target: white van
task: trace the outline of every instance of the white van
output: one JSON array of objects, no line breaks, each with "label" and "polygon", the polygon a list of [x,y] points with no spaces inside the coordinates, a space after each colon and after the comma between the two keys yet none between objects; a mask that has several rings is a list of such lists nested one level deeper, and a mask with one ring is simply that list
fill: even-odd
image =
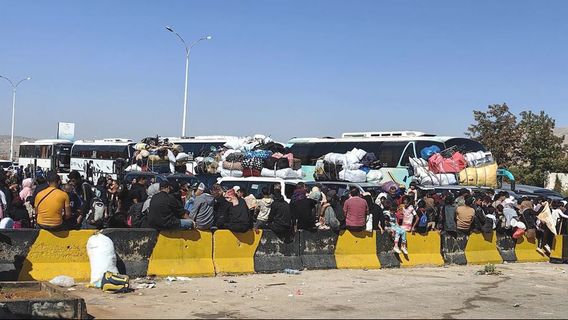
[{"label": "white van", "polygon": [[246,190],[247,194],[253,194],[258,199],[262,199],[262,189],[267,188],[272,193],[275,184],[280,184],[283,191],[284,200],[289,203],[297,184],[305,181],[297,179],[286,179],[267,177],[248,177],[244,178],[230,177],[223,177],[218,179],[218,183],[223,187],[227,189],[238,186],[242,189]]}]

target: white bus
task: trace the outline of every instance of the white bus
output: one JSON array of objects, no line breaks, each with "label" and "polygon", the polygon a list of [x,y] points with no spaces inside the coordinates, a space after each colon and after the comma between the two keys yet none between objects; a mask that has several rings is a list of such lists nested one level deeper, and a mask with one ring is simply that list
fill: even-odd
[{"label": "white bus", "polygon": [[115,180],[117,177],[117,169],[115,164],[115,160],[122,159],[128,163],[133,155],[135,143],[131,139],[115,138],[98,140],[79,140],[74,143],[71,152],[70,169],[78,171],[82,175],[87,178],[92,178],[94,183],[101,176],[111,175]]},{"label": "white bus", "polygon": [[[213,149],[218,149],[224,145],[227,142],[233,139],[239,139],[235,136],[220,136],[201,136],[178,138],[180,137],[168,137],[169,142],[182,146],[183,152],[188,154],[192,158],[209,155]],[[193,161],[189,161],[186,165],[187,171],[195,174],[195,167],[196,163]]]},{"label": "white bus", "polygon": [[392,180],[400,184],[409,185],[412,177],[409,177],[410,157],[420,157],[420,152],[423,148],[435,145],[442,150],[453,147],[463,153],[479,151],[485,151],[485,147],[472,139],[444,136],[438,136],[415,131],[395,131],[393,132],[362,132],[344,133],[341,138],[293,138],[286,144],[295,157],[302,159],[302,168],[308,181],[313,180],[316,160],[330,152],[344,153],[355,148],[363,149],[367,152],[373,152],[383,165],[382,172],[385,181]]},{"label": "white bus", "polygon": [[[73,143],[69,140],[51,139],[43,139],[32,142],[21,142],[19,149],[19,164],[25,168],[31,165],[33,168],[40,168],[44,171],[54,171],[63,177],[70,172],[70,154]],[[31,169],[34,174],[36,169]]]}]

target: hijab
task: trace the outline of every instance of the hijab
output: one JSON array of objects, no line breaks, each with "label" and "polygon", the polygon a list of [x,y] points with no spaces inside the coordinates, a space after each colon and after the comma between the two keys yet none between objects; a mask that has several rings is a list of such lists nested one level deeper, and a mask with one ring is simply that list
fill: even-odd
[{"label": "hijab", "polygon": [[22,201],[26,201],[27,198],[33,194],[32,188],[31,188],[33,184],[33,179],[29,178],[27,178],[23,180],[22,185],[22,189],[19,194],[19,195],[22,200]]},{"label": "hijab", "polygon": [[147,193],[148,191],[148,197],[146,201],[145,201],[143,205],[142,212],[146,211],[149,207],[152,197],[160,192],[160,185],[159,183],[155,183],[149,186]]}]

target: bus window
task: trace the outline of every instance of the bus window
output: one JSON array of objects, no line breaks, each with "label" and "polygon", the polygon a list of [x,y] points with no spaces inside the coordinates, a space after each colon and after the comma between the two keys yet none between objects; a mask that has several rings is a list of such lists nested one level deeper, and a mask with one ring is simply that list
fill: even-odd
[{"label": "bus window", "polygon": [[407,146],[399,161],[399,165],[397,166],[401,166],[410,167],[410,159],[412,156],[412,158],[416,157],[416,155],[414,149],[414,142],[410,142]]},{"label": "bus window", "polygon": [[35,158],[35,146],[33,145],[21,145],[20,148],[20,152],[19,157],[26,158]]},{"label": "bus window", "polygon": [[453,138],[451,139],[450,139],[445,142],[446,148],[449,148],[454,147],[454,151],[458,151],[464,154],[469,152],[486,151],[486,149],[480,143],[470,139],[464,138]]},{"label": "bus window", "polygon": [[440,150],[444,150],[446,148],[443,143],[438,142],[434,141],[415,141],[416,151],[417,156],[420,157],[421,150],[422,150],[427,147],[433,146],[434,145],[440,148]]},{"label": "bus window", "polygon": [[302,163],[302,165],[313,165],[310,160],[311,149],[316,144],[304,143],[294,143],[289,149],[294,155],[294,157],[301,159]]},{"label": "bus window", "polygon": [[38,147],[37,145],[38,151],[37,158],[45,159],[49,159],[51,157],[52,153],[52,146],[50,145],[39,145]]},{"label": "bus window", "polygon": [[389,167],[393,168],[397,166],[406,146],[409,144],[407,141],[402,142],[394,141],[392,142],[388,141],[383,143],[378,153],[375,154],[379,160],[385,167]]}]

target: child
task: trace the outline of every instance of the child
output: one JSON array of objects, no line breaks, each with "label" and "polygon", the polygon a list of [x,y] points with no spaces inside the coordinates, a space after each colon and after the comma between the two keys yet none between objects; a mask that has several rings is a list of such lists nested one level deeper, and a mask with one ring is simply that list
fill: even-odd
[{"label": "child", "polygon": [[256,229],[260,229],[267,228],[268,218],[271,210],[271,206],[273,202],[270,193],[267,188],[262,188],[262,199],[258,200],[257,203],[256,210],[258,213],[254,227]]},{"label": "child", "polygon": [[403,203],[404,206],[402,210],[402,228],[407,232],[413,231],[415,228],[418,221],[418,220],[413,224],[414,218],[417,214],[413,206],[414,201],[409,197],[408,196],[404,198]]},{"label": "child", "polygon": [[[406,246],[407,242],[406,237],[406,231],[397,224],[397,219],[395,214],[392,210],[393,206],[392,202],[386,201],[384,204],[384,209],[383,213],[385,218],[385,223],[386,229],[394,233],[394,246],[393,251],[399,254],[401,253],[401,250],[404,254],[408,254]],[[399,250],[399,240],[401,244]]]}]

